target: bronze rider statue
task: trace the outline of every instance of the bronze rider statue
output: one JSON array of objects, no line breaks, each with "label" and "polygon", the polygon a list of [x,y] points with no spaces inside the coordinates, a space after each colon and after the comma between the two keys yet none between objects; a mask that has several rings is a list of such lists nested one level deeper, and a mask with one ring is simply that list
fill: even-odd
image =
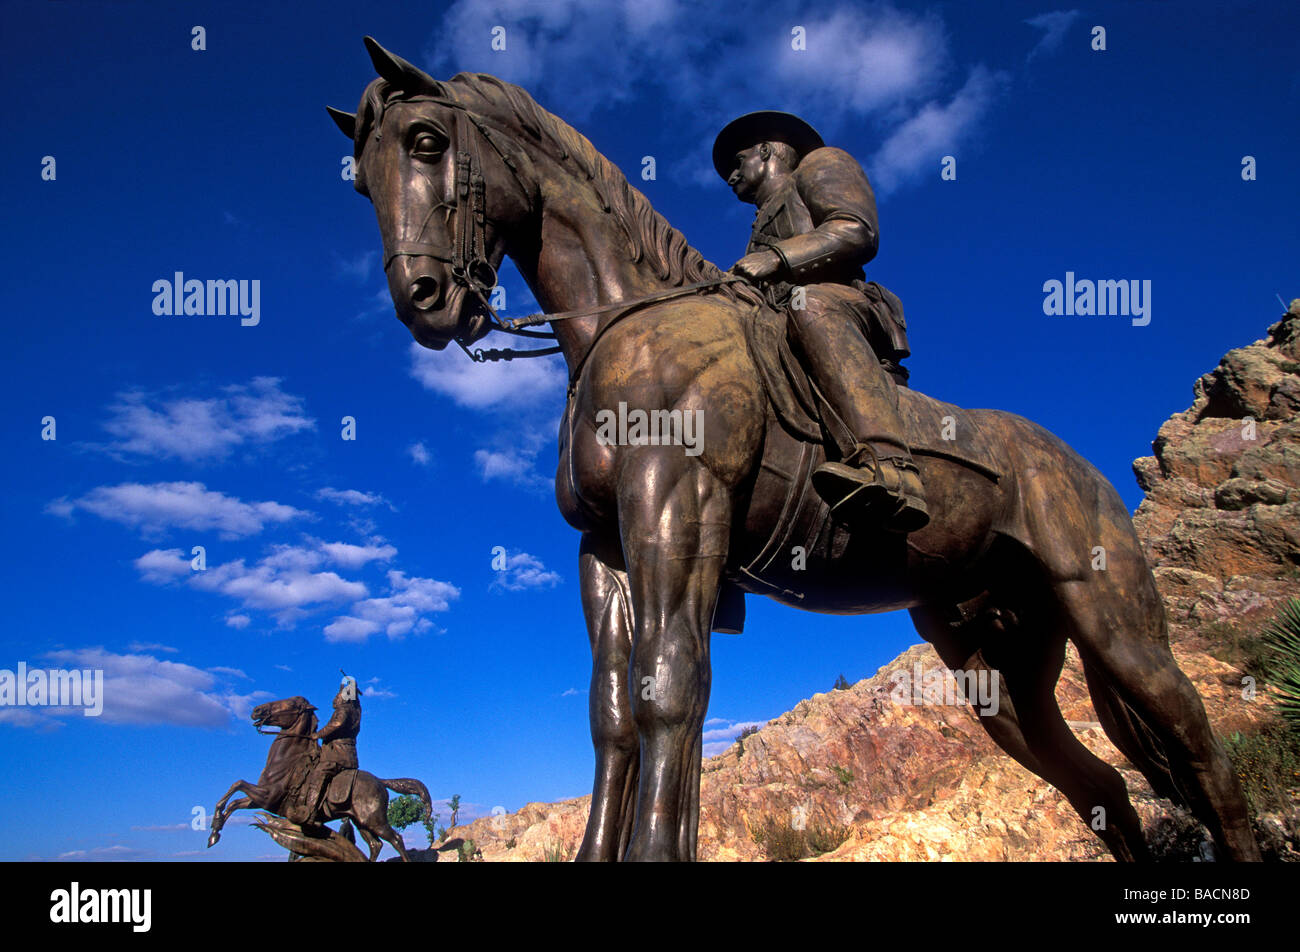
[{"label": "bronze rider statue", "polygon": [[[839,462],[826,462],[813,473],[814,487],[837,514],[864,516],[892,531],[905,533],[920,529],[930,521],[923,487],[908,446],[903,442],[896,387],[906,381],[906,372],[896,362],[909,354],[900,306],[889,292],[864,282],[863,266],[875,256],[879,244],[874,193],[860,164],[844,150],[826,146],[810,124],[786,112],[754,112],[734,120],[719,133],[712,152],[715,168],[742,201],[758,206],[747,253],[730,270],[764,289],[772,306],[787,309],[792,339],[815,386],[852,435],[853,448]],[[796,286],[804,288],[802,304],[794,294]]]}]

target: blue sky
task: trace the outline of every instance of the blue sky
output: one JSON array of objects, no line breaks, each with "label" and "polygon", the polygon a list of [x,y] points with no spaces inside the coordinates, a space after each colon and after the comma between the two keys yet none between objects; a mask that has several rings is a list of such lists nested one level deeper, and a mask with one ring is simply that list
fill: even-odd
[{"label": "blue sky", "polygon": [[[326,710],[343,667],[365,688],[361,764],[380,776],[419,776],[439,800],[460,792],[466,816],[589,792],[592,762],[587,722],[589,655],[575,580],[577,536],[559,517],[551,492],[564,374],[558,358],[501,366],[473,366],[457,351],[420,351],[394,317],[381,270],[374,211],[339,174],[349,147],[323,112],[326,103],[351,111],[373,73],[360,41],[367,33],[440,78],[470,68],[515,81],[589,137],[709,259],[726,268],[742,254],[752,216],[713,174],[708,153],[717,128],[753,108],[793,109],[860,159],[877,189],[882,245],[867,274],[901,296],[910,323],[912,385],[956,404],[1011,409],[1052,429],[1102,470],[1133,509],[1142,499],[1129,467],[1222,353],[1261,337],[1297,284],[1296,134],[1300,80],[1287,66],[1300,19],[1294,4],[1121,2],[1074,9],[1031,4],[777,3],[564,3],[314,4],[7,3],[1,64],[11,103],[3,168],[3,305],[10,332],[3,377],[7,604],[0,667],[98,667],[107,681],[103,716],[49,708],[0,708],[0,859],[258,859],[284,856],[261,832],[235,825],[212,852],[190,825],[193,806],[210,807],[235,778],[255,779],[267,749],[246,718],[259,701],[302,693]],[[803,614],[750,597],[746,634],[716,637],[707,752],[845,676],[865,678],[916,638],[905,614],[843,619]],[[261,318],[156,316],[153,283],[180,271],[189,278],[259,280]],[[1151,319],[1045,315],[1043,284],[1076,277],[1151,281]],[[518,273],[505,268],[506,315],[535,309]],[[508,572],[491,570],[495,545],[511,553]],[[205,547],[207,571],[189,570],[192,547]],[[506,51],[490,49],[492,27],[506,27]],[[956,158],[956,181],[940,179],[944,155]],[[657,179],[639,178],[645,155],[656,157]],[[191,49],[193,26],[206,28],[206,50]],[[793,27],[804,26],[808,49],[791,49]],[[1258,177],[1242,180],[1243,156],[1254,156]],[[356,440],[341,439],[343,417],[356,419]],[[1106,50],[1090,48],[1096,25],[1106,28]],[[56,440],[41,440],[44,417],[55,417]]]}]

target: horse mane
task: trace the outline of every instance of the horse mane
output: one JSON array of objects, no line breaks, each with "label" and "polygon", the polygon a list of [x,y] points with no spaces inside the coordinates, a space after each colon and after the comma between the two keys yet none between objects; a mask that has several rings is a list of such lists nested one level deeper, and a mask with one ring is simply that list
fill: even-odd
[{"label": "horse mane", "polygon": [[[522,133],[551,158],[574,167],[596,194],[604,211],[612,214],[625,238],[625,253],[632,263],[647,263],[659,279],[674,287],[721,278],[724,273],[692,247],[681,232],[669,224],[644,195],[630,184],[625,175],[572,126],[539,105],[525,89],[487,74],[463,72],[440,84],[456,93],[468,92],[475,100],[474,113],[513,134]],[[380,78],[367,86],[357,114],[355,144],[357,159],[375,123],[381,121],[385,105],[409,93]],[[736,301],[758,306],[764,300],[756,289],[742,283],[720,284],[717,291]]]}]

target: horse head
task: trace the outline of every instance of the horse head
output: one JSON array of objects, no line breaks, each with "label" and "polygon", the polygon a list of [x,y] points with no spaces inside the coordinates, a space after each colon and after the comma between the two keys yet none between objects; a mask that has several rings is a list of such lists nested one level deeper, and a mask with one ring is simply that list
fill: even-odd
[{"label": "horse head", "polygon": [[467,346],[491,331],[489,298],[513,228],[529,216],[533,202],[517,171],[528,157],[476,110],[482,105],[464,100],[459,86],[439,81],[365,37],[365,42],[379,77],[367,86],[356,115],[328,109],[337,126],[353,141],[356,172],[354,187],[374,204],[383,241],[385,270],[397,315],[420,344],[439,351],[455,340]]},{"label": "horse head", "polygon": [[[259,733],[276,733],[262,729],[266,727],[276,727],[281,732],[291,732],[297,736],[305,736],[315,730],[316,720],[314,713],[316,709],[303,696],[296,696],[259,705],[252,710],[250,718]],[[300,731],[293,728],[307,728]]]}]

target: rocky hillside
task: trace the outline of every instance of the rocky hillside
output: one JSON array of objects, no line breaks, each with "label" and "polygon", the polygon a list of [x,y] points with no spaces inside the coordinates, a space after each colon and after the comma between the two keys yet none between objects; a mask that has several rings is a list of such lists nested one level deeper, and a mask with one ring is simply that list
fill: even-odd
[{"label": "rocky hillside", "polygon": [[1154,455],[1134,461],[1134,471],[1147,496],[1133,517],[1166,603],[1174,642],[1220,653],[1233,648],[1223,641],[1255,628],[1275,610],[1278,601],[1300,589],[1300,298],[1263,341],[1227,353],[1216,369],[1196,381],[1193,406],[1164,423],[1153,445]]},{"label": "rocky hillside", "polygon": [[[943,668],[930,647],[917,645],[856,686],[812,697],[703,764],[699,856],[705,860],[761,860],[781,855],[794,837],[814,844],[820,860],[1110,860],[1110,856],[1059,794],[995,748],[966,704],[899,705],[891,696],[895,672]],[[1194,405],[1162,425],[1150,456],[1135,461],[1135,472],[1147,496],[1134,518],[1168,607],[1175,657],[1200,692],[1217,732],[1254,731],[1268,720],[1263,703],[1242,701],[1241,639],[1285,597],[1300,592],[1300,308],[1298,299],[1266,339],[1232,352],[1196,384]],[[530,804],[516,814],[479,820],[451,831],[452,839],[473,839],[487,860],[530,861],[571,858],[585,826],[589,797],[552,804]],[[1056,690],[1063,712],[1085,744],[1121,771],[1155,847],[1189,859],[1199,840],[1185,815],[1154,796],[1145,781],[1110,744],[1096,722],[1077,661],[1072,654]],[[1271,820],[1277,852],[1294,836],[1294,821]]]}]

